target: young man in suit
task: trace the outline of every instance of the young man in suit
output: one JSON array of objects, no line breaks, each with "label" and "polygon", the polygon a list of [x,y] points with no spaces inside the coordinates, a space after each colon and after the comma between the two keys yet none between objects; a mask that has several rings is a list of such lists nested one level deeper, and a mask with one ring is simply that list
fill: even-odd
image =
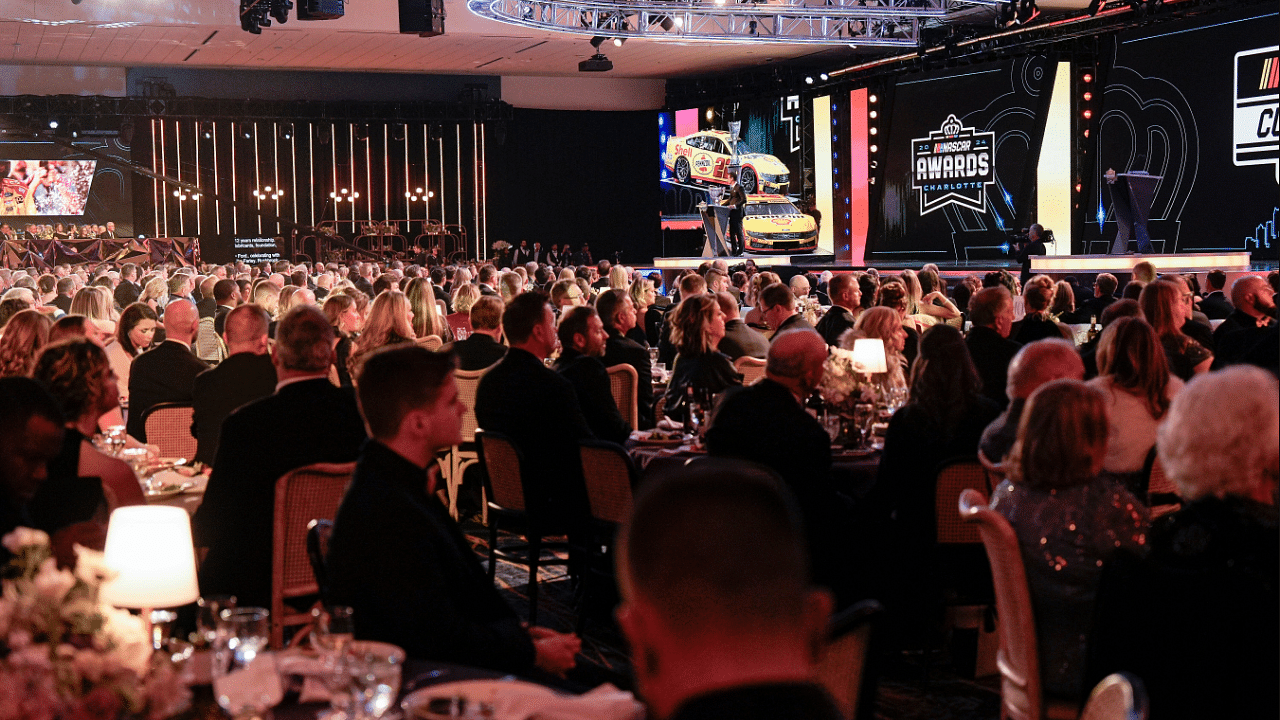
[{"label": "young man in suit", "polygon": [[120,281],[115,288],[114,295],[116,304],[122,309],[135,302],[141,294],[142,288],[137,282],[138,276],[138,267],[132,263],[126,263],[120,267]]},{"label": "young man in suit", "polygon": [[313,463],[342,463],[355,461],[366,435],[352,392],[331,385],[327,376],[334,357],[334,331],[323,313],[313,305],[292,308],[279,323],[273,360],[278,380],[273,394],[237,409],[223,422],[218,450],[204,499],[192,520],[195,545],[208,550],[199,572],[201,594],[234,594],[243,605],[266,606],[271,598],[273,512],[276,481],[288,471]]},{"label": "young man in suit", "polygon": [[273,393],[277,382],[276,370],[268,351],[268,329],[271,317],[258,305],[243,305],[227,312],[223,335],[229,356],[218,365],[196,376],[193,387],[193,409],[192,432],[198,442],[195,459],[211,465],[216,456],[223,421],[238,407]]},{"label": "young man in suit", "polygon": [[628,421],[622,417],[611,392],[609,376],[601,359],[605,351],[605,344],[608,336],[596,310],[589,306],[574,308],[562,316],[558,329],[561,353],[553,369],[571,383],[588,426],[596,437],[619,444],[624,444],[631,430]]},{"label": "young man in suit", "polygon": [[1234,306],[1225,295],[1226,273],[1220,270],[1215,269],[1206,274],[1206,286],[1209,292],[1200,303],[1200,310],[1211,320],[1223,320],[1230,316],[1234,310]]},{"label": "young man in suit", "polygon": [[210,367],[192,353],[192,344],[199,330],[199,318],[195,306],[187,300],[179,299],[166,306],[164,317],[165,340],[136,358],[131,367],[129,382],[130,405],[127,423],[128,434],[141,441],[146,442],[144,418],[150,408],[163,402],[191,402],[195,377]]},{"label": "young man in suit", "polygon": [[502,299],[496,296],[481,296],[472,306],[469,313],[472,329],[471,334],[465,339],[446,344],[440,351],[452,351],[458,358],[458,369],[466,371],[475,371],[490,367],[501,360],[507,354],[507,347],[500,342],[501,333],[500,324],[504,306]]},{"label": "young man in suit", "polygon": [[791,289],[781,283],[775,283],[761,290],[759,304],[764,320],[774,331],[774,338],[787,330],[800,329],[814,330],[812,326],[796,310],[796,298]]},{"label": "young man in suit", "polygon": [[829,346],[838,346],[840,337],[845,332],[854,327],[857,315],[861,314],[861,292],[855,275],[843,273],[832,277],[828,284],[831,306],[830,310],[820,319],[815,329],[820,333]]}]

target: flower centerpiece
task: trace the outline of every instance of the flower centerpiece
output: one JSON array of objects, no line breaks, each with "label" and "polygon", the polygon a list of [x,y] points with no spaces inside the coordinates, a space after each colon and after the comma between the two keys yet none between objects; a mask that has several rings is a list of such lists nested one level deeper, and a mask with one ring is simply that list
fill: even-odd
[{"label": "flower centerpiece", "polygon": [[846,416],[851,416],[856,405],[862,403],[875,403],[879,397],[878,388],[872,383],[868,372],[852,351],[833,346],[825,363],[823,378],[819,386],[819,390],[827,406]]},{"label": "flower centerpiece", "polygon": [[13,556],[3,571],[3,594],[0,598],[0,720],[101,720],[125,718],[156,720],[174,715],[189,706],[191,695],[170,661],[154,651],[142,618],[99,602],[100,585],[113,574],[104,564],[102,554],[76,545],[78,560],[75,572],[58,568],[47,533],[20,527],[2,538],[2,544]]}]

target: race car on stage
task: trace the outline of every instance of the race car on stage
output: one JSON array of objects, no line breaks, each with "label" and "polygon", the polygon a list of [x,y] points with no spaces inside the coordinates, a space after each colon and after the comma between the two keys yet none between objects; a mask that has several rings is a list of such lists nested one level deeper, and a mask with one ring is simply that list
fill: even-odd
[{"label": "race car on stage", "polygon": [[732,135],[727,131],[706,130],[683,137],[669,137],[663,163],[672,173],[673,179],[680,184],[706,183],[729,186],[734,181],[733,171],[740,168],[739,179],[747,195],[759,192],[784,193],[789,182],[789,171],[783,163],[772,155],[751,152],[741,141],[734,143]]},{"label": "race car on stage", "polygon": [[818,235],[817,223],[812,216],[801,213],[786,197],[776,194],[749,195],[743,210],[744,251],[748,253],[784,253],[788,254],[811,253],[817,249]]}]

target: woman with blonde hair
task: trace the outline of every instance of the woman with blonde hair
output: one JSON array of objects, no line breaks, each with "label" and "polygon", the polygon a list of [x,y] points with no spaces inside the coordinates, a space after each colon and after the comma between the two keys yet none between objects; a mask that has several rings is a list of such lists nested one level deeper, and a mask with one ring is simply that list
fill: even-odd
[{"label": "woman with blonde hair", "polygon": [[907,315],[912,317],[920,327],[928,327],[943,321],[955,319],[961,317],[960,311],[944,292],[937,290],[932,290],[926,295],[915,272],[907,268],[900,275],[901,280],[907,291]]},{"label": "woman with blonde hair", "polygon": [[652,280],[644,277],[639,277],[628,287],[628,295],[631,299],[636,310],[637,322],[635,326],[624,335],[628,338],[646,346],[650,345],[648,328],[653,327],[655,336],[661,325],[663,314],[656,304],[657,293]]},{"label": "woman with blonde hair", "polygon": [[764,271],[754,275],[751,279],[751,292],[750,305],[752,309],[743,317],[743,322],[749,326],[758,330],[770,330],[764,319],[763,313],[760,307],[760,293],[767,287],[773,284],[781,282],[780,275],[771,271]]},{"label": "woman with blonde hair", "polygon": [[297,286],[287,285],[281,289],[278,295],[276,317],[282,317],[293,307],[293,297],[299,289]]},{"label": "woman with blonde hair", "polygon": [[335,374],[337,379],[336,384],[341,387],[352,387],[352,382],[348,367],[348,360],[351,356],[354,340],[358,335],[362,321],[354,298],[345,293],[335,293],[328,296],[323,304],[322,309],[335,332],[335,356],[331,379]]},{"label": "woman with blonde hair", "polygon": [[903,353],[908,334],[895,310],[887,307],[875,307],[861,313],[853,328],[842,335],[840,339],[841,346],[847,350],[852,350],[856,340],[860,338],[876,338],[883,341],[886,359],[887,372],[874,374],[872,378],[873,382],[891,387],[902,388],[908,385],[906,377],[907,361]]},{"label": "woman with blonde hair", "polygon": [[1160,279],[1143,287],[1139,299],[1144,319],[1148,322],[1159,338],[1172,373],[1183,380],[1190,380],[1193,375],[1209,371],[1213,358],[1213,353],[1195,340],[1183,333],[1181,329],[1190,312],[1192,293],[1179,281]]},{"label": "woman with blonde hair", "polygon": [[453,313],[447,315],[445,319],[452,336],[456,338],[459,334],[459,329],[463,329],[468,336],[472,330],[469,314],[472,306],[481,296],[479,289],[473,284],[467,283],[455,289],[452,298]]},{"label": "woman with blonde hair", "polygon": [[713,396],[732,386],[741,385],[742,377],[734,368],[728,356],[718,351],[718,344],[725,334],[725,317],[714,294],[702,294],[683,299],[672,313],[670,341],[677,349],[671,380],[666,395],[666,414],[677,419],[685,417],[688,389],[692,387],[697,400],[708,403]]},{"label": "woman with blonde hair", "polygon": [[449,328],[444,318],[440,316],[429,278],[415,277],[410,280],[405,293],[413,314],[413,329],[417,338],[422,339],[432,336],[440,338],[442,344],[451,340]]},{"label": "woman with blonde hair", "polygon": [[166,281],[159,277],[155,277],[145,283],[137,301],[146,305],[159,315],[163,313],[163,307],[165,299],[167,299],[168,289]]},{"label": "woman with blonde hair", "polygon": [[1009,477],[992,493],[991,508],[1008,519],[1017,536],[1031,594],[1044,689],[1052,695],[1080,701],[1086,692],[1085,678],[1086,636],[1094,615],[1094,601],[1106,559],[1119,548],[1131,551],[1143,551],[1150,524],[1149,510],[1128,491],[1100,473],[1105,461],[1108,445],[1108,419],[1104,393],[1077,380],[1055,380],[1040,387],[1028,399],[1019,424],[1017,439],[1004,464]]},{"label": "woman with blonde hair", "polygon": [[625,267],[618,265],[613,265],[610,271],[608,279],[609,283],[609,289],[628,290],[629,281],[628,274]]},{"label": "woman with blonde hair", "polygon": [[47,342],[50,329],[53,323],[48,316],[33,309],[24,309],[13,315],[4,326],[4,332],[0,340],[0,377],[24,376],[29,373],[37,353]]},{"label": "woman with blonde hair", "polygon": [[413,342],[417,339],[413,327],[413,312],[405,294],[396,290],[384,290],[374,300],[359,337],[355,342],[348,364],[348,370],[353,378],[358,375],[358,370],[362,357],[375,350],[390,345]]}]

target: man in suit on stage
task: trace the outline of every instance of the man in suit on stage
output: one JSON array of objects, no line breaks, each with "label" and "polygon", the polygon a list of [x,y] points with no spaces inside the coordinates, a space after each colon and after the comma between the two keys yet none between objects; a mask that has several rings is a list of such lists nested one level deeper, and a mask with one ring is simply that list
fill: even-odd
[{"label": "man in suit on stage", "polygon": [[97,236],[101,239],[118,239],[114,223],[109,221],[106,224],[105,230]]},{"label": "man in suit on stage", "polygon": [[637,374],[637,416],[640,427],[635,429],[645,429],[653,427],[653,402],[652,367],[648,350],[636,341],[626,337],[626,333],[634,327],[638,321],[634,303],[625,290],[615,290],[602,291],[596,302],[596,307],[607,335],[603,359],[606,368],[621,364],[627,364],[634,368]]},{"label": "man in suit on stage", "polygon": [[224,337],[229,356],[218,365],[196,376],[193,388],[193,410],[192,433],[198,441],[195,459],[211,465],[216,457],[222,423],[236,408],[273,393],[277,382],[276,370],[268,351],[268,329],[271,317],[258,305],[242,305],[226,313]]},{"label": "man in suit on stage", "polygon": [[533,254],[529,247],[527,240],[521,240],[519,247],[515,250],[513,262],[514,266],[521,266],[528,262],[532,259]]},{"label": "man in suit on stage", "polygon": [[578,440],[592,437],[571,383],[542,364],[557,346],[557,335],[551,308],[541,294],[525,293],[516,297],[507,305],[502,318],[503,331],[511,347],[505,357],[484,376],[478,385],[475,408],[478,426],[485,430],[499,432],[510,438],[522,453],[526,505],[532,513],[549,523],[573,526],[585,521],[589,514],[582,474]]},{"label": "man in suit on stage", "polygon": [[467,338],[447,344],[441,348],[442,352],[452,351],[458,359],[458,369],[465,371],[473,371],[485,369],[500,361],[506,355],[507,347],[500,342],[501,333],[500,324],[504,305],[500,297],[492,296],[481,296],[471,307],[469,317],[472,327],[471,333]]},{"label": "man in suit on stage", "polygon": [[130,404],[127,422],[128,434],[141,441],[146,442],[144,418],[150,408],[158,404],[168,402],[191,402],[195,377],[210,367],[192,353],[192,343],[198,332],[199,319],[195,306],[187,300],[179,299],[166,306],[163,321],[165,340],[155,347],[143,353],[134,360],[130,372],[129,386]]},{"label": "man in suit on stage", "polygon": [[730,243],[730,253],[734,255],[742,255],[744,247],[743,231],[742,227],[743,211],[746,201],[746,193],[740,182],[736,178],[725,195],[719,203],[730,207],[727,230],[725,239]]},{"label": "man in suit on stage", "polygon": [[137,301],[142,289],[138,282],[138,267],[132,263],[126,263],[120,267],[120,280],[114,291],[114,296],[117,306],[122,309]]},{"label": "man in suit on stage", "polygon": [[1009,405],[1009,399],[1006,394],[1007,374],[1009,365],[1021,347],[1020,343],[1008,339],[1012,329],[1014,315],[1012,297],[1003,286],[982,289],[973,295],[969,304],[969,314],[973,326],[965,341],[974,364],[982,381],[983,395],[997,402],[1003,409]]},{"label": "man in suit on stage", "polygon": [[293,307],[279,323],[273,360],[278,378],[275,393],[237,409],[224,421],[213,469],[202,504],[193,517],[193,534],[197,547],[209,549],[199,571],[201,594],[234,594],[242,605],[267,606],[271,598],[273,512],[276,482],[285,472],[313,463],[342,463],[354,461],[366,436],[353,393],[330,384],[327,373],[334,357],[334,332],[323,312],[312,305]]}]

